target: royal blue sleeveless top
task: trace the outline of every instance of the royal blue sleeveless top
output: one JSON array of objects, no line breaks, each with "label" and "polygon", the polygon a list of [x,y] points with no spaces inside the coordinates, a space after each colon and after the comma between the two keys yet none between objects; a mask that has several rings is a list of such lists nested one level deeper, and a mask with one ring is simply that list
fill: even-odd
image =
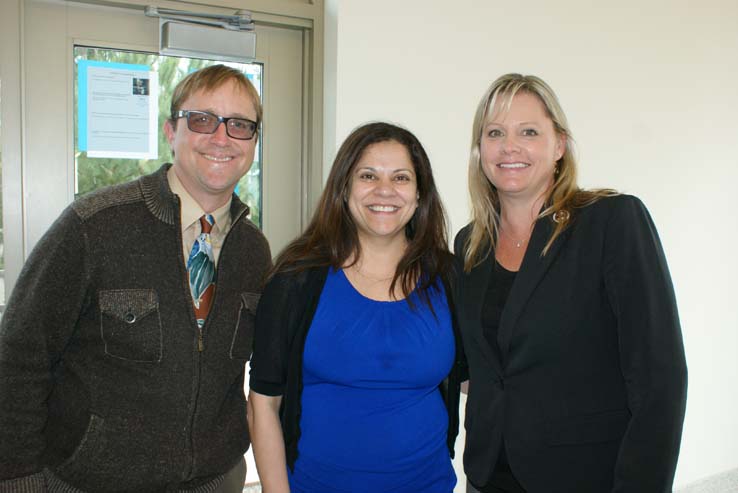
[{"label": "royal blue sleeveless top", "polygon": [[407,493],[452,493],[456,480],[446,443],[448,416],[438,386],[450,371],[454,360],[455,346],[450,313],[441,282],[430,295],[435,315],[414,291],[411,295],[414,309],[405,300],[385,302],[368,299],[355,290],[341,270],[330,270],[305,345],[303,363],[302,411],[300,422],[301,433],[294,473],[288,472],[292,493],[370,493],[384,492]]}]

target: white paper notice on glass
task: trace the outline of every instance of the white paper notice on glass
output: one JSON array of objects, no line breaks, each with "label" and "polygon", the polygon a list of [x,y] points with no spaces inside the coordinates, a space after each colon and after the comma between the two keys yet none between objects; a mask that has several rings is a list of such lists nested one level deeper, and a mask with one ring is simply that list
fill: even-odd
[{"label": "white paper notice on glass", "polygon": [[78,150],[87,152],[87,157],[104,158],[158,159],[158,79],[157,74],[144,65],[139,65],[83,60],[78,62],[79,117],[78,128]]}]

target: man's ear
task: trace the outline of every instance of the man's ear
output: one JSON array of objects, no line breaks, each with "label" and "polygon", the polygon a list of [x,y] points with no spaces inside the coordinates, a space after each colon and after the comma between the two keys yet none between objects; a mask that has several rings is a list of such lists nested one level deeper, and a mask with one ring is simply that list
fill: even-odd
[{"label": "man's ear", "polygon": [[168,142],[171,148],[173,147],[173,143],[175,131],[174,125],[170,119],[167,119],[163,126],[163,130]]}]

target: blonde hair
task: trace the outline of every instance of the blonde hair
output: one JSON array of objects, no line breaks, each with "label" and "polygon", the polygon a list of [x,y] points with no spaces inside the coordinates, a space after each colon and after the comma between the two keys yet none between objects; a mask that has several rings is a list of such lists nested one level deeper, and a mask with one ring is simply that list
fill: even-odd
[{"label": "blonde hair", "polygon": [[565,149],[561,158],[557,161],[554,182],[544,201],[544,208],[537,219],[550,217],[557,225],[542,252],[544,256],[554,241],[570,223],[573,210],[590,204],[604,197],[618,194],[612,190],[581,190],[577,184],[577,163],[573,148],[573,140],[566,117],[554,92],[543,80],[535,76],[512,73],[500,77],[492,83],[477,106],[472,129],[471,149],[469,163],[469,185],[472,211],[471,230],[464,246],[464,270],[468,271],[487,257],[496,244],[500,219],[500,202],[497,190],[484,173],[481,160],[480,144],[483,128],[490,118],[498,98],[503,98],[500,105],[509,110],[513,97],[520,91],[537,96],[544,106],[547,115],[552,121],[556,133],[565,137]]}]

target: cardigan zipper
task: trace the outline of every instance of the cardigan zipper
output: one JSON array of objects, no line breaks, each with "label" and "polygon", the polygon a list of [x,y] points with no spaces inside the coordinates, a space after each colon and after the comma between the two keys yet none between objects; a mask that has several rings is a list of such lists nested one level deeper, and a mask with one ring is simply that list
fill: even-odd
[{"label": "cardigan zipper", "polygon": [[[195,468],[194,437],[194,430],[195,418],[199,404],[203,352],[205,348],[204,341],[205,332],[204,329],[213,315],[217,299],[217,284],[219,269],[216,268],[214,281],[216,286],[216,290],[211,308],[202,327],[196,324],[197,328],[197,349],[198,349],[196,361],[197,368],[196,373],[196,378],[193,384],[194,396],[193,411],[190,417],[189,428],[189,442],[190,462],[185,478],[190,480]],[[246,208],[233,219],[230,230],[224,239],[221,248],[221,253],[218,264],[222,260],[225,247],[233,229],[245,214]],[[181,245],[181,227],[180,226],[179,239]],[[192,307],[191,312],[194,316],[194,310]]]},{"label": "cardigan zipper", "polygon": [[[212,305],[208,314],[202,327],[198,325],[197,344],[198,352],[204,352],[204,337],[205,333],[203,328],[208,325],[208,322],[214,310],[216,304],[218,285],[219,269],[216,267],[214,280],[213,281],[216,286]],[[231,226],[228,232],[224,238],[221,246],[220,255],[218,262],[220,264],[224,253],[226,244],[234,228],[243,217],[248,209],[244,208],[232,221]]]}]

